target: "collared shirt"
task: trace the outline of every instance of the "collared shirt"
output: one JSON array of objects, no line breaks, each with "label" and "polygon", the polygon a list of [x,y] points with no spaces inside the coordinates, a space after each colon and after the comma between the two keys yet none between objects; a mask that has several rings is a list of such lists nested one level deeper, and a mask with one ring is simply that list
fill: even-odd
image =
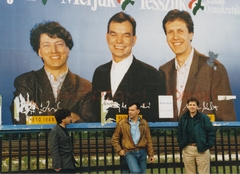
[{"label": "collared shirt", "polygon": [[193,58],[194,51],[193,47],[187,59],[181,67],[180,66],[178,63],[176,57],[175,60],[175,67],[177,71],[177,78],[176,89],[176,93],[177,105],[178,113],[179,115],[181,107],[182,101],[182,99],[185,88],[188,78],[188,77],[190,70]]},{"label": "collared shirt", "polygon": [[197,118],[196,114],[194,117],[189,116],[188,121],[187,129],[188,139],[188,143],[196,143],[195,137],[194,124],[196,120],[196,116]]},{"label": "collared shirt", "polygon": [[45,69],[47,75],[51,85],[55,99],[56,102],[57,100],[57,98],[63,83],[68,72],[68,68],[67,71],[59,75],[55,81],[54,76],[54,75],[49,72]]},{"label": "collared shirt", "polygon": [[112,59],[111,76],[111,89],[112,95],[113,97],[118,87],[124,76],[128,70],[130,66],[132,63],[133,59],[133,55],[131,54],[129,57],[117,63],[113,60]]},{"label": "collared shirt", "polygon": [[132,139],[135,145],[137,145],[138,141],[139,143],[140,136],[140,132],[139,128],[140,118],[138,118],[138,120],[135,124],[129,117],[129,122],[131,126],[130,128],[130,132],[132,137]]}]

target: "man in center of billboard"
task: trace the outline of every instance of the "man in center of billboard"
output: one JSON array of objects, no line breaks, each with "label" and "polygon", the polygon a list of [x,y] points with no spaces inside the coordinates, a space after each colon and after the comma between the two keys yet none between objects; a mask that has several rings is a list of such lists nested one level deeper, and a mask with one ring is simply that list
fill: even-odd
[{"label": "man in center of billboard", "polygon": [[141,108],[141,116],[149,122],[154,122],[158,120],[158,95],[165,95],[165,82],[164,73],[158,71],[153,67],[135,58],[135,57],[132,53],[132,49],[137,40],[136,31],[136,21],[129,15],[123,12],[119,12],[112,16],[108,22],[106,38],[109,49],[112,55],[112,60],[109,62],[100,66],[95,70],[92,81],[92,85],[95,98],[95,109],[100,118],[104,111],[104,122],[113,122],[117,119],[116,115],[121,114],[127,114],[127,104],[136,101],[140,102]]}]

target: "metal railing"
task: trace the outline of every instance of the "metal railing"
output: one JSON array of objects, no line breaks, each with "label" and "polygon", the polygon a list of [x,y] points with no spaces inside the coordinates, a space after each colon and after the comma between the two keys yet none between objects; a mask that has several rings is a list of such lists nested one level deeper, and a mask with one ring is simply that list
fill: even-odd
[{"label": "metal railing", "polygon": [[[52,163],[48,146],[48,133],[54,125],[11,125],[7,126],[3,125],[0,130],[0,172],[13,173],[26,173],[30,172],[33,173],[45,172],[47,173],[52,171]],[[101,172],[106,173],[120,173],[127,168],[122,162],[121,158],[115,153],[111,144],[111,137],[115,127],[116,123],[107,124],[103,126],[99,123],[79,123],[69,125],[68,128],[73,141],[75,158],[78,160],[77,170],[81,173],[97,173]],[[176,138],[177,126],[177,122],[160,122],[156,123],[149,123],[151,131],[155,152],[155,162],[152,164],[147,164],[147,173],[184,173],[184,167],[182,161],[182,156],[178,146]],[[211,173],[240,173],[240,152],[240,122],[213,122],[216,132],[216,141],[215,145],[211,150]]]}]

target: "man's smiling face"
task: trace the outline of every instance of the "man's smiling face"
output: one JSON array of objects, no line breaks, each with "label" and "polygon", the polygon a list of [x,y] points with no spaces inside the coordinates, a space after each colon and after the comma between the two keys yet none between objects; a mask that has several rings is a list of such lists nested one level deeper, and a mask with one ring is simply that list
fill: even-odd
[{"label": "man's smiling face", "polygon": [[168,44],[172,50],[175,54],[178,59],[178,57],[183,58],[187,58],[191,51],[191,41],[193,37],[193,33],[189,33],[188,29],[185,22],[184,21],[179,19],[179,20],[170,21],[165,24],[166,32],[166,37]]},{"label": "man's smiling face", "polygon": [[133,28],[130,22],[129,21],[121,22],[123,23],[115,22],[114,21],[110,23],[109,28],[109,33],[107,33],[106,37],[109,48],[112,54],[112,57],[115,62],[119,62],[124,59],[128,57],[131,53],[132,52],[132,48],[135,44],[137,36],[133,36]]},{"label": "man's smiling face", "polygon": [[40,46],[38,51],[38,55],[42,58],[44,62],[44,66],[46,69],[47,70],[55,70],[66,69],[67,65],[67,61],[70,51],[68,47],[66,45],[64,40],[60,38],[57,37],[53,38],[50,37],[46,34],[41,34],[40,37]]}]

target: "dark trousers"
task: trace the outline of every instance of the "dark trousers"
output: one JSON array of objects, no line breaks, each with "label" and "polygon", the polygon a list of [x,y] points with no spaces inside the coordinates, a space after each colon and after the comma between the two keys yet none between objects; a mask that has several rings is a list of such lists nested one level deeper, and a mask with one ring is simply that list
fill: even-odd
[{"label": "dark trousers", "polygon": [[54,169],[55,173],[59,173],[59,174],[62,173],[76,173],[76,169],[62,169],[58,172],[56,172]]}]

